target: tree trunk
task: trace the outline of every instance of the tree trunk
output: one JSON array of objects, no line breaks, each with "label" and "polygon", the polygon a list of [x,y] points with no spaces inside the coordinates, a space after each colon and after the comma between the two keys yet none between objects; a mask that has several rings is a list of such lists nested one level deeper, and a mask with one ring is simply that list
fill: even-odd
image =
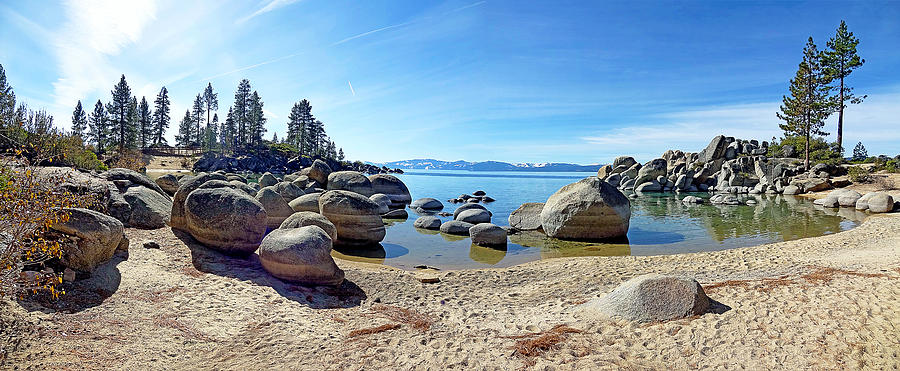
[{"label": "tree trunk", "polygon": [[840,80],[839,105],[838,127],[837,132],[837,142],[839,150],[843,157],[844,149],[842,145],[842,130],[844,107],[844,79],[842,76]]},{"label": "tree trunk", "polygon": [[805,140],[806,138],[805,159],[805,169],[808,171],[810,168],[810,162],[809,158],[810,150],[809,152],[810,142],[810,132],[808,129],[806,132]]}]

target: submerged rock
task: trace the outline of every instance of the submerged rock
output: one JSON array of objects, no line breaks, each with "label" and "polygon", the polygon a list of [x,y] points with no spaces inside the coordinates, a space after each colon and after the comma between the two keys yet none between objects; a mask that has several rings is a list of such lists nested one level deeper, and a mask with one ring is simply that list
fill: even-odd
[{"label": "submerged rock", "polygon": [[439,230],[443,233],[454,235],[461,235],[468,236],[470,227],[475,226],[471,223],[455,220],[454,220],[443,223],[440,227]]},{"label": "submerged rock", "polygon": [[439,218],[432,216],[422,216],[414,221],[414,228],[420,228],[430,230],[439,230],[441,226],[441,221]]},{"label": "submerged rock", "polygon": [[410,208],[414,209],[429,210],[439,210],[443,209],[443,204],[439,200],[432,198],[422,198],[416,200],[410,204]]},{"label": "submerged rock", "polygon": [[491,220],[491,214],[487,210],[474,208],[473,209],[465,210],[456,215],[455,220],[461,221],[474,224],[483,223],[489,223]]},{"label": "submerged rock", "polygon": [[505,246],[507,243],[507,231],[496,225],[489,223],[479,223],[469,228],[469,234],[474,244],[482,246]]},{"label": "submerged rock", "polygon": [[639,322],[664,321],[682,318],[706,313],[710,306],[710,300],[699,283],[692,278],[676,276],[668,276],[657,274],[646,274],[628,280],[603,297],[591,301],[583,305],[583,310],[599,312],[608,316]]},{"label": "submerged rock", "polygon": [[549,198],[541,212],[541,220],[542,228],[548,236],[563,239],[598,240],[622,237],[627,234],[631,215],[630,202],[627,197],[614,187],[596,177],[590,177],[563,187]]}]

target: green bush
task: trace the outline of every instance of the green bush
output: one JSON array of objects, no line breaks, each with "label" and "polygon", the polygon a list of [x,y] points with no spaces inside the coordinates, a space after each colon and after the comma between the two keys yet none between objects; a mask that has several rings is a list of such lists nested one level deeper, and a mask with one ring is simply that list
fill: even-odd
[{"label": "green bush", "polygon": [[269,145],[269,149],[274,152],[280,155],[287,157],[291,157],[295,156],[299,153],[299,149],[292,145],[287,143],[273,143]]},{"label": "green bush", "polygon": [[[824,137],[814,137],[810,139],[810,160],[811,164],[822,163],[833,165],[839,165],[845,162],[841,153],[836,143],[829,143]],[[804,137],[796,136],[789,136],[779,139],[773,138],[769,148],[768,157],[782,157],[783,150],[784,146],[789,145],[793,146],[797,152],[797,158],[804,158],[805,154],[806,142]]]},{"label": "green bush", "polygon": [[848,169],[848,176],[851,182],[856,183],[865,183],[871,181],[871,172],[861,166],[853,166]]}]

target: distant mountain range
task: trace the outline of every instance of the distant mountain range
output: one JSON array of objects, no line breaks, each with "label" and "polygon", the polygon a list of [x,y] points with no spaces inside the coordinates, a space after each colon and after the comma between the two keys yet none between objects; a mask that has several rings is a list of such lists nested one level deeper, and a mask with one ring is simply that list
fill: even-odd
[{"label": "distant mountain range", "polygon": [[432,159],[415,159],[411,160],[399,161],[383,163],[372,163],[375,165],[382,166],[386,166],[390,168],[411,169],[426,170],[458,170],[481,171],[522,171],[545,172],[597,172],[602,165],[598,164],[592,165],[583,165],[563,163],[518,163],[514,164],[510,163],[495,161],[476,162],[458,161],[451,162]]}]

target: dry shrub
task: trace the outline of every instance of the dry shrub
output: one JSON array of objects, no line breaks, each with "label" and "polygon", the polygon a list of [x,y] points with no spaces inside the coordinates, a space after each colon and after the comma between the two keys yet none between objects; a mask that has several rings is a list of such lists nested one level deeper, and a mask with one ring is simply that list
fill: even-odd
[{"label": "dry shrub", "polygon": [[140,172],[144,170],[148,164],[141,151],[129,149],[124,149],[116,155],[112,160],[111,167],[114,168],[124,168]]},{"label": "dry shrub", "polygon": [[[869,278],[897,278],[881,273],[866,273],[837,268],[811,266],[810,269],[815,269],[814,272],[803,274],[794,279],[790,279],[787,275],[776,278],[766,278],[755,280],[731,280],[704,285],[703,290],[710,291],[723,287],[742,287],[747,288],[754,284],[752,287],[760,291],[768,292],[778,287],[786,286],[797,283],[797,279],[802,279],[811,284],[824,283],[830,282],[837,275],[844,275]],[[900,273],[900,268],[896,270]]]},{"label": "dry shrub", "polygon": [[192,265],[187,265],[181,269],[181,272],[186,275],[195,278],[199,278],[204,277],[205,273],[200,271],[195,267]]},{"label": "dry shrub", "polygon": [[583,331],[568,326],[564,324],[559,324],[547,331],[506,337],[512,339],[519,339],[512,348],[516,356],[528,358],[532,358],[540,356],[549,350],[556,349],[567,339],[569,333],[580,333]]},{"label": "dry shrub", "polygon": [[839,274],[846,275],[869,278],[878,278],[891,277],[882,273],[867,273],[859,272],[836,268],[827,267],[825,268],[821,268],[814,272],[803,275],[800,277],[810,283],[826,283],[831,281],[834,277],[834,276]]},{"label": "dry shrub", "polygon": [[386,305],[377,305],[372,308],[375,312],[384,317],[393,321],[409,325],[423,332],[429,330],[434,321],[432,317],[427,315],[421,314],[411,310],[394,306]]},{"label": "dry shrub", "polygon": [[354,330],[347,334],[347,338],[354,338],[362,336],[384,332],[400,328],[401,325],[395,323],[393,324],[387,324],[375,327]]},{"label": "dry shrub", "polygon": [[[60,175],[38,175],[37,170],[27,159],[17,161],[7,158],[0,163],[0,297],[20,296],[40,292],[48,292],[52,298],[57,298],[60,293],[55,287],[62,282],[62,276],[45,267],[43,263],[62,257],[63,251],[60,242],[47,236],[52,225],[67,222],[70,215],[64,208],[88,207],[95,202],[91,196],[75,194],[60,187],[66,180]],[[29,273],[23,273],[27,266]],[[15,151],[18,156],[22,151]]]}]

